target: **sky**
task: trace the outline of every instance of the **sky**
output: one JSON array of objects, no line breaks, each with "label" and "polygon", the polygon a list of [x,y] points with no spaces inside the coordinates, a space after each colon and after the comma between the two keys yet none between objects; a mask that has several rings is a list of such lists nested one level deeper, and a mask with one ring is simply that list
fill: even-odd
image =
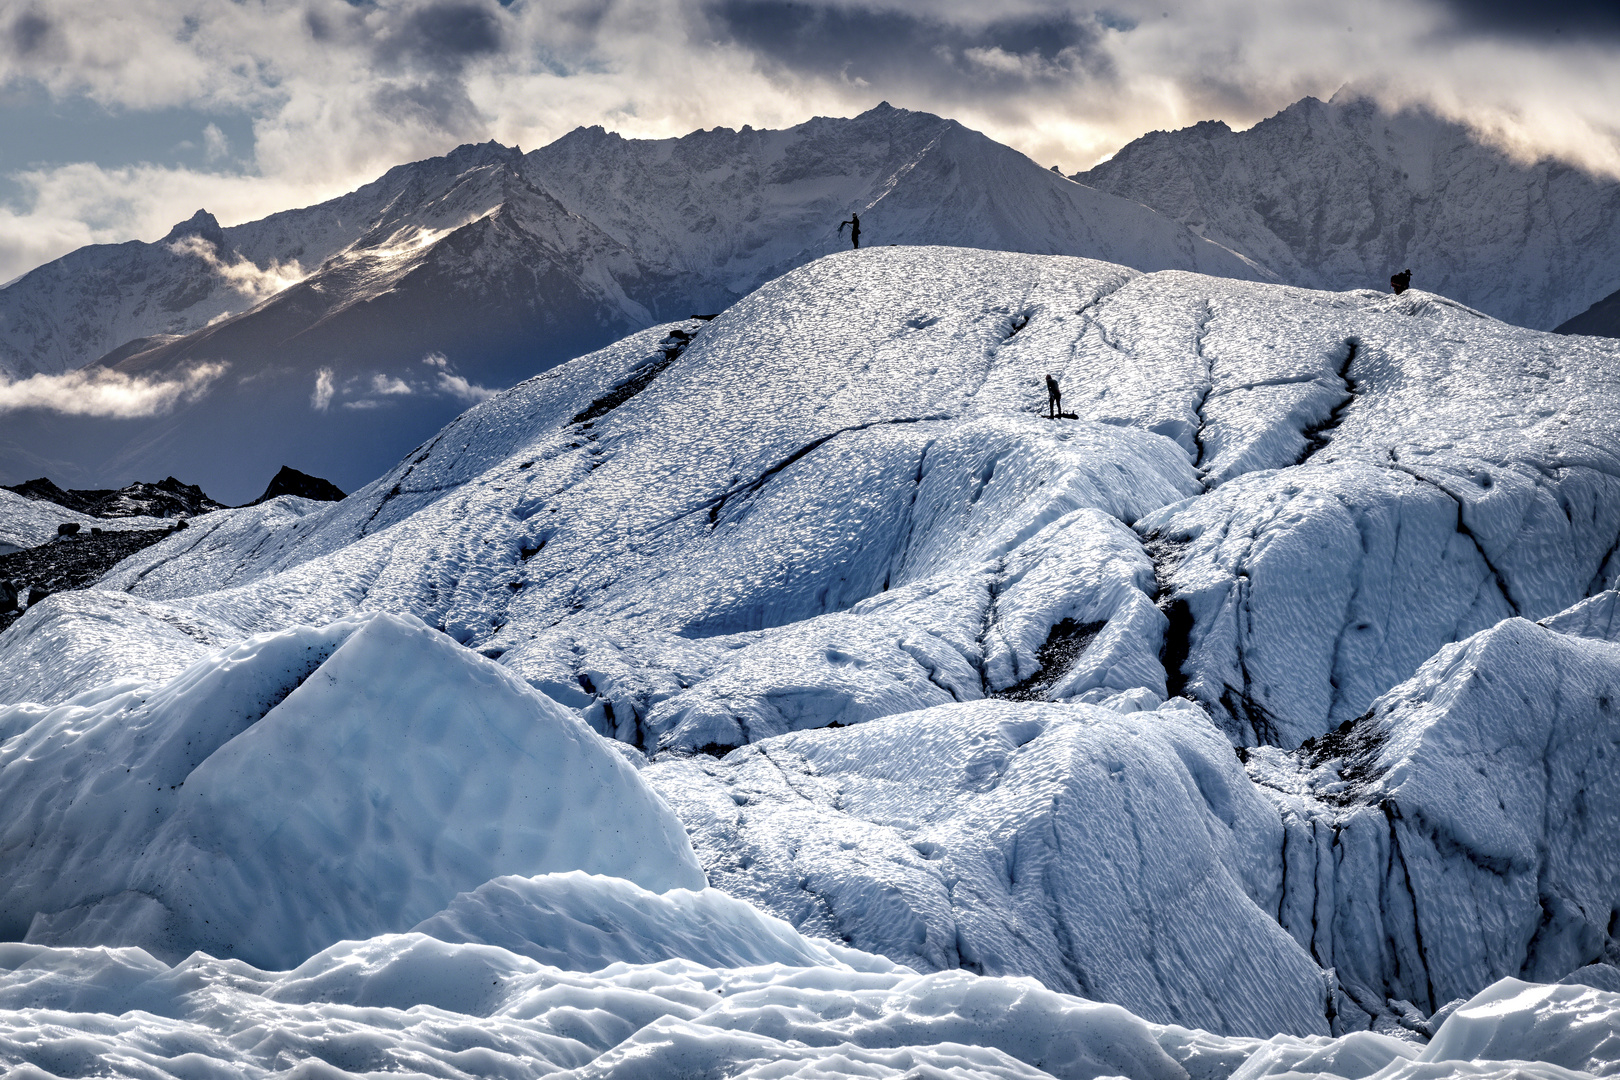
[{"label": "sky", "polygon": [[630,137],[667,137],[706,127],[787,127],[817,115],[851,116],[882,101],[952,117],[1067,173],[1087,168],[1143,133],[1217,118],[1242,129],[1307,95],[1326,98],[1346,87],[1396,108],[1418,106],[1464,122],[1522,158],[1549,156],[1620,178],[1620,4],[1612,0],[1121,0],[1102,6],[1046,0],[208,0],[0,0],[0,283],[83,244],[157,239],[202,206],[230,225],[344,193],[398,164],[489,138],[533,149],[581,125],[599,124]]}]

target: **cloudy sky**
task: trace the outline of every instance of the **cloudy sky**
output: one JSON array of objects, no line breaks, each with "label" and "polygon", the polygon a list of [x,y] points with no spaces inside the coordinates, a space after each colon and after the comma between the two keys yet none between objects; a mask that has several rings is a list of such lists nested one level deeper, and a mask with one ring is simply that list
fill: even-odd
[{"label": "cloudy sky", "polygon": [[579,125],[599,124],[631,136],[673,136],[699,127],[788,126],[814,115],[852,115],[880,101],[954,117],[1069,173],[1090,166],[1142,132],[1216,118],[1243,128],[1307,94],[1326,97],[1348,84],[1393,106],[1422,104],[1465,121],[1521,155],[1551,154],[1620,177],[1620,3],[1552,0],[1120,0],[1103,5],[1040,0],[259,0],[0,0],[0,282],[84,243],[156,238],[203,206],[228,225],[342,193],[398,163],[490,138],[532,149]]}]

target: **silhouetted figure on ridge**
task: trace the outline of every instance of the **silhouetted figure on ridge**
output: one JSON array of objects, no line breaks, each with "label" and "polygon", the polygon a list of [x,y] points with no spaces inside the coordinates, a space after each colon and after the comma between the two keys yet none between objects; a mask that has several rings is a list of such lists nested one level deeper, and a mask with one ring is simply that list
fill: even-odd
[{"label": "silhouetted figure on ridge", "polygon": [[1045,380],[1048,393],[1049,417],[1054,419],[1062,415],[1061,404],[1061,391],[1058,383],[1052,375],[1047,374]]},{"label": "silhouetted figure on ridge", "polygon": [[860,233],[860,225],[858,215],[852,212],[851,219],[840,223],[839,228],[839,234],[842,235],[843,228],[847,225],[851,227],[851,237],[854,249],[859,249]]},{"label": "silhouetted figure on ridge", "polygon": [[1394,294],[1399,295],[1408,289],[1410,285],[1411,275],[1411,271],[1409,267],[1396,274],[1392,275],[1390,282]]}]

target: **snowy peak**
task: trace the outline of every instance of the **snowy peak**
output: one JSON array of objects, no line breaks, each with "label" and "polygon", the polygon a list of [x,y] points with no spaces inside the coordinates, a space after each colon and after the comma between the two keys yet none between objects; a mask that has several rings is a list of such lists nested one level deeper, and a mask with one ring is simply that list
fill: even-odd
[{"label": "snowy peak", "polygon": [[171,244],[190,236],[196,236],[205,240],[222,253],[226,247],[226,238],[216,218],[204,209],[199,209],[192,217],[178,224],[161,240],[158,244]]},{"label": "snowy peak", "polygon": [[1411,266],[1416,284],[1518,325],[1551,329],[1620,287],[1620,185],[1552,161],[1520,164],[1459,126],[1418,109],[1392,113],[1350,91],[1325,102],[1309,97],[1240,133],[1212,121],[1174,132],[1151,132],[1076,180],[1142,202],[1270,269],[1285,281],[1318,289],[1383,288],[1392,272]]}]

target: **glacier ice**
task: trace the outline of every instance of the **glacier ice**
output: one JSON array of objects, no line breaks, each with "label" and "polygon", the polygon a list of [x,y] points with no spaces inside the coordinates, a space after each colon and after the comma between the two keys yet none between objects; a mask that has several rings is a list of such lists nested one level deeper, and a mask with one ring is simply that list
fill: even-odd
[{"label": "glacier ice", "polygon": [[0,839],[0,915],[7,937],[53,944],[136,944],[174,960],[200,948],[265,964],[290,964],[341,938],[408,929],[454,896],[503,874],[578,869],[624,877],[657,890],[702,886],[703,878],[680,825],[623,760],[573,717],[510,675],[408,617],[381,615],[263,635],[201,660],[156,691],[136,688],[90,705],[12,706],[0,712],[0,788],[11,811]]},{"label": "glacier ice", "polygon": [[[582,1075],[755,1074],[1170,1075],[1559,1075],[1610,1069],[1600,1053],[1468,1041],[1466,1058],[1422,1056],[1435,1034],[1495,1013],[1456,1004],[1518,978],[1501,1008],[1558,1032],[1606,1015],[1620,885],[1611,849],[1620,799],[1610,774],[1620,512],[1620,345],[1511,328],[1434,294],[1325,293],[1051,257],[899,247],[831,256],[768,284],[716,319],[649,329],[479,404],[343,503],[224,510],[128,560],[92,590],[47,598],[0,637],[0,698],[21,804],[7,916],[44,971],[90,963],[74,946],[141,946],[167,964],[200,947],[224,965],[375,969],[554,966],[591,993],[537,991],[529,1018],[551,1015],[544,1040],[488,1018],[481,975],[435,1008],[472,1009],[480,1033]],[[463,792],[468,824],[523,832],[515,776],[573,779],[585,766],[513,754],[472,732],[514,732],[536,717],[610,781],[595,796],[638,824],[627,847],[580,798],[540,827],[561,861],[462,846],[439,830],[432,793]],[[162,823],[93,828],[136,793],[112,768],[76,790],[42,779],[92,767],[66,740],[124,759],[156,721],[207,729],[198,779],[137,805]],[[1128,1061],[987,1033],[1015,1001],[1054,1017],[1079,1007],[1070,994],[1109,1003]],[[50,874],[24,847],[85,838],[84,873]],[[348,1070],[405,1060],[393,1035],[364,1036]],[[296,650],[323,641],[294,676],[228,658]],[[679,984],[680,1009],[594,981],[605,970],[641,986]],[[1047,371],[1079,420],[1043,419]],[[378,778],[399,804],[301,794],[367,789]],[[332,893],[247,887],[292,872]],[[268,849],[246,840],[275,813],[292,823]],[[279,705],[249,708],[254,680],[291,691]],[[744,989],[712,971],[766,970]],[[492,694],[513,708],[487,717],[472,704]],[[304,1041],[270,1070],[319,1054]],[[118,972],[153,964],[123,948]],[[95,859],[100,842],[140,858]]]},{"label": "glacier ice", "polygon": [[1101,707],[984,701],[886,717],[852,728],[769,738],[712,763],[701,758],[654,763],[642,773],[687,822],[710,882],[808,930],[925,970],[962,967],[987,974],[1032,974],[1054,989],[1121,1004],[1144,1018],[1240,1034],[1327,1033],[1331,990],[1321,970],[1261,907],[1279,888],[1279,817],[1249,783],[1229,745],[1200,710],[1174,707],[1125,715]]}]

